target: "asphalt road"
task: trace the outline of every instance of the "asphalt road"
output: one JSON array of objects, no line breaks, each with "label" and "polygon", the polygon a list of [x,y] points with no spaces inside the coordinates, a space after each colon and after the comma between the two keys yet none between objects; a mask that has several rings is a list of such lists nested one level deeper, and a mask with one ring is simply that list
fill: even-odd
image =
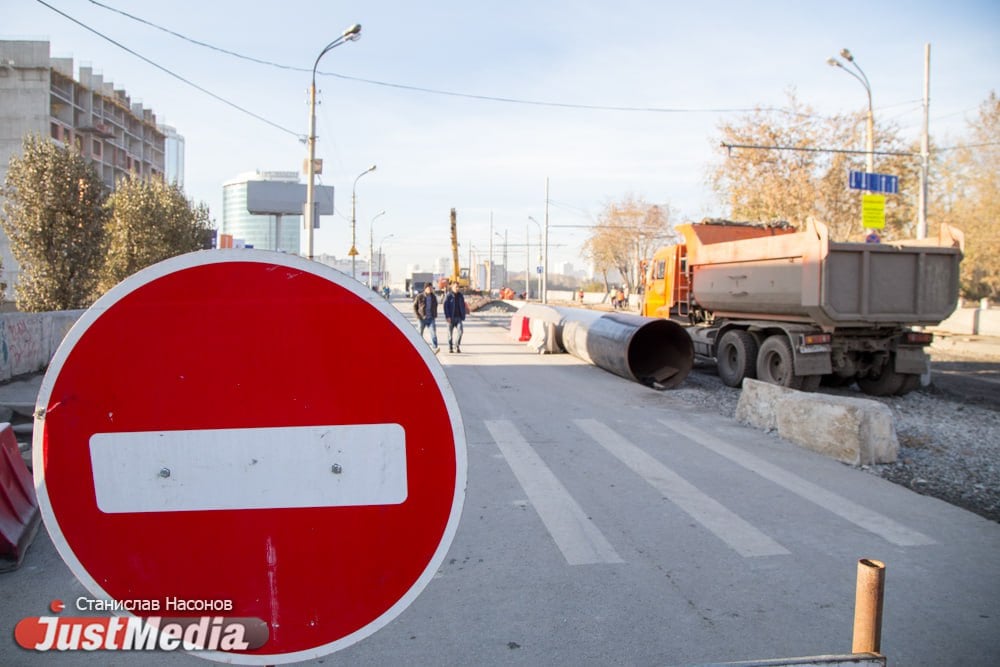
[{"label": "asphalt road", "polygon": [[1000,359],[992,358],[976,358],[974,351],[968,351],[965,355],[931,349],[934,390],[952,399],[970,403],[1000,411]]},{"label": "asphalt road", "polygon": [[[469,472],[464,513],[447,560],[424,592],[396,620],[369,638],[334,655],[305,664],[346,665],[675,665],[850,652],[857,562],[862,557],[887,563],[882,649],[893,665],[994,665],[1000,645],[1000,525],[737,424],[564,355],[539,356],[507,337],[505,316],[473,315],[467,324],[461,355],[447,353],[445,329],[440,325],[441,361],[459,402],[468,442]],[[50,600],[83,593],[42,533],[19,571],[0,575],[0,624],[6,634],[19,618],[43,613]],[[0,641],[0,665],[48,665],[204,664],[187,655],[29,654]],[[183,558],[183,537],[178,535],[178,558]]]}]

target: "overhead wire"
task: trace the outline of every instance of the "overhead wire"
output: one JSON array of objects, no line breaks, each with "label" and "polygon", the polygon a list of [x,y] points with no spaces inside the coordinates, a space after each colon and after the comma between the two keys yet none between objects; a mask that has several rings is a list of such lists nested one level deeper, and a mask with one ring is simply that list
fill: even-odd
[{"label": "overhead wire", "polygon": [[[473,94],[377,80],[338,73],[317,70],[317,74],[366,84],[443,96],[522,105],[598,111],[660,113],[746,113],[762,111],[768,111],[800,116],[812,115],[775,107],[711,108],[673,108],[649,106],[625,106],[586,104],[533,100],[502,96]],[[246,55],[186,36],[180,33],[96,0],[88,0],[92,4],[193,44],[243,60],[290,71],[311,72],[311,69],[279,63]]]},{"label": "overhead wire", "polygon": [[304,139],[303,135],[266,118],[237,104],[178,74],[95,29],[55,7],[42,0],[35,0],[40,4],[103,39],[172,77],[191,87],[232,108],[293,136],[300,140]]}]

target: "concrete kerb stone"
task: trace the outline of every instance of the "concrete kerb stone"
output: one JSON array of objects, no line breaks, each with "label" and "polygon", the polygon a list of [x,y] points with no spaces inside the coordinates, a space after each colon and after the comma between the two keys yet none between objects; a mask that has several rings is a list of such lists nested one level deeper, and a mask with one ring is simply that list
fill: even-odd
[{"label": "concrete kerb stone", "polygon": [[899,446],[891,410],[883,404],[873,400],[802,392],[750,379],[745,379],[735,416],[738,421],[762,429],[776,432],[781,438],[848,464],[857,465],[894,462],[897,458]]}]

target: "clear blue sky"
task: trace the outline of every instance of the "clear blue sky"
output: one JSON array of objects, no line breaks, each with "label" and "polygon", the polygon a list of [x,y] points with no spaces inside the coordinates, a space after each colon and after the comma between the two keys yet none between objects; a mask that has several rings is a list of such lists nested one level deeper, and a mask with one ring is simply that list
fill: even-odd
[{"label": "clear blue sky", "polygon": [[[397,281],[408,263],[430,264],[449,253],[448,213],[457,207],[464,265],[470,243],[487,252],[491,210],[496,232],[509,234],[511,270],[522,269],[528,225],[534,245],[538,231],[526,216],[544,219],[546,177],[550,178],[551,271],[567,262],[584,267],[577,254],[587,230],[554,225],[591,225],[606,203],[632,193],[654,203],[669,203],[684,220],[728,213],[704,182],[711,164],[720,159],[718,125],[755,106],[783,106],[789,88],[820,114],[858,112],[868,104],[861,84],[824,61],[848,46],[872,83],[877,122],[896,122],[914,140],[920,129],[924,43],[931,43],[931,134],[939,145],[959,142],[982,100],[1000,87],[1000,3],[995,1],[839,2],[717,2],[538,0],[408,2],[403,0],[242,2],[101,0],[103,4],[213,46],[306,71],[252,63],[184,41],[85,0],[45,0],[50,5],[174,73],[280,127],[253,118],[181,82],[35,0],[0,0],[0,39],[49,39],[53,55],[91,66],[186,137],[186,193],[221,217],[221,183],[249,170],[300,170],[306,153],[309,71],[322,48],[353,22],[363,24],[362,40],[339,47],[322,58],[318,71],[351,77],[320,76],[317,155],[326,161],[321,183],[335,186],[337,215],[325,218],[316,238],[316,252],[345,256],[350,244],[351,187],[356,176],[374,162],[378,169],[358,182],[358,244],[366,256],[369,222],[381,209],[388,212],[375,222],[375,243],[392,233],[384,247]],[[674,111],[607,111],[496,101],[418,91],[398,86],[525,101],[667,109]]]}]

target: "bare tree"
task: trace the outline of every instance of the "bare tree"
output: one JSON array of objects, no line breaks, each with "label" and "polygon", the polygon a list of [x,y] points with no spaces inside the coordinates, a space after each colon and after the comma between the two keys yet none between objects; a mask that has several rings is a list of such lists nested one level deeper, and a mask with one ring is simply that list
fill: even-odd
[{"label": "bare tree", "polygon": [[931,218],[952,223],[965,233],[965,254],[962,265],[962,291],[967,298],[1000,297],[1000,98],[993,91],[980,107],[978,115],[969,122],[969,136],[966,144],[949,153],[942,167],[943,179],[947,186],[946,195],[937,199]]},{"label": "bare tree", "polygon": [[606,289],[610,290],[611,286],[608,279],[609,272],[616,270],[626,288],[634,292],[642,279],[638,274],[640,261],[651,256],[655,249],[675,237],[671,221],[671,210],[669,204],[653,205],[630,193],[620,201],[607,204],[583,249],[585,255],[603,275]]},{"label": "bare tree", "polygon": [[[721,149],[722,160],[713,167],[709,178],[718,195],[728,205],[733,219],[766,222],[784,220],[800,227],[811,216],[827,224],[835,240],[858,240],[863,235],[860,191],[848,189],[849,170],[864,170],[865,155],[842,152],[853,150],[862,144],[864,114],[822,117],[796,99],[794,92],[789,92],[789,108],[782,110],[758,110],[731,123],[720,124],[721,144],[753,147]],[[876,172],[900,174],[900,195],[888,195],[886,237],[896,238],[913,225],[916,197],[916,159],[906,155],[875,155]],[[883,123],[876,128],[875,151],[909,153],[902,145],[897,126]]]}]

